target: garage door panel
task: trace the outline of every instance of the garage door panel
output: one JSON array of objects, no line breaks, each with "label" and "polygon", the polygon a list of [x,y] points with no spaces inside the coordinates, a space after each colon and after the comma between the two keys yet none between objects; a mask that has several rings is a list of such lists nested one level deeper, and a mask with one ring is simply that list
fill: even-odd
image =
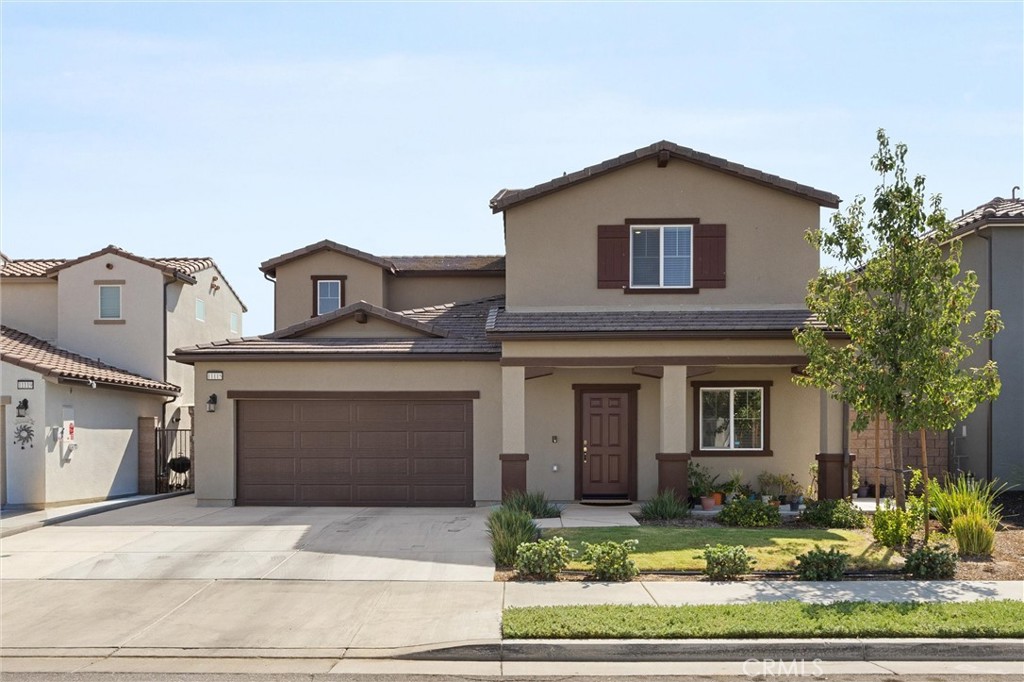
[{"label": "garage door panel", "polygon": [[238,504],[320,505],[472,505],[472,404],[471,400],[447,401],[423,400],[241,400],[237,403],[238,425]]},{"label": "garage door panel", "polygon": [[440,422],[450,422],[463,423],[467,421],[467,405],[460,403],[439,403],[437,404],[421,404],[413,406],[413,420],[418,423],[421,422],[433,423]]},{"label": "garage door panel", "polygon": [[344,431],[306,431],[299,432],[299,447],[306,449],[316,449],[320,448],[331,449],[348,449],[352,447],[353,443],[353,433]]},{"label": "garage door panel", "polygon": [[298,501],[303,504],[322,506],[329,506],[348,503],[352,502],[352,486],[341,484],[335,485],[321,484],[298,486]]},{"label": "garage door panel", "polygon": [[455,477],[461,479],[467,475],[467,462],[465,457],[452,457],[450,458],[415,458],[413,461],[413,474],[419,476],[444,476]]},{"label": "garage door panel", "polygon": [[355,421],[360,424],[370,422],[404,423],[410,420],[410,406],[406,403],[394,403],[386,401],[370,401],[362,403],[356,403],[354,407]]},{"label": "garage door panel", "polygon": [[351,421],[352,406],[350,402],[342,401],[302,401],[298,401],[299,419],[304,422],[325,422],[330,424],[347,423]]},{"label": "garage door panel", "polygon": [[456,450],[461,451],[467,449],[466,434],[464,431],[441,431],[431,432],[417,431],[413,433],[413,448],[418,451],[423,450],[430,450],[451,451]]},{"label": "garage door panel", "polygon": [[345,457],[302,457],[298,459],[298,473],[303,476],[336,475],[347,475],[352,473],[352,462],[351,458]]}]

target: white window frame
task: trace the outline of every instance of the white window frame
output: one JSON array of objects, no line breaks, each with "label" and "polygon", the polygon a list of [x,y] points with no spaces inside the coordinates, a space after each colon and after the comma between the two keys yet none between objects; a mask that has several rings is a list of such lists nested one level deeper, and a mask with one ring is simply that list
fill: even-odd
[{"label": "white window frame", "polygon": [[[694,225],[690,224],[666,224],[664,225],[629,225],[630,234],[629,241],[629,288],[634,289],[657,289],[661,288],[680,289],[692,289],[694,278],[694,253],[693,249]],[[664,277],[665,253],[664,248],[664,229],[682,229],[687,229],[690,243],[690,284],[686,286],[682,285],[664,285]],[[659,276],[659,284],[635,284],[633,268],[634,264],[633,253],[633,233],[642,230],[658,230],[659,238],[658,252],[659,258],[658,272]]]},{"label": "white window frame", "polygon": [[[758,386],[730,386],[728,387],[701,387],[699,394],[699,409],[698,413],[699,423],[695,426],[698,427],[700,451],[706,451],[760,452],[765,450],[765,433],[764,429],[765,407],[765,388]],[[735,391],[758,391],[760,395],[760,422],[759,429],[760,443],[758,447],[746,448],[734,447],[734,414]],[[703,396],[705,392],[729,392],[729,430],[728,447],[717,447],[713,445],[705,445],[703,439],[704,435],[703,426],[704,421],[703,406]]]},{"label": "white window frame", "polygon": [[326,313],[321,309],[321,300],[326,297],[321,295],[320,288],[322,284],[336,284],[338,287],[338,307],[326,312],[333,312],[343,307],[341,298],[342,294],[342,279],[316,279],[317,293],[317,315],[321,315]]},{"label": "white window frame", "polygon": [[229,328],[232,333],[239,333],[239,326],[240,318],[237,312],[231,312],[229,316]]},{"label": "white window frame", "polygon": [[206,322],[205,300],[197,298],[195,301],[195,318],[197,321]]},{"label": "white window frame", "polygon": [[[97,296],[97,302],[98,306],[97,313],[97,319],[104,320],[120,320],[124,319],[123,314],[123,296],[122,285],[116,285],[102,284],[98,285]],[[118,308],[116,317],[108,316],[104,316],[102,302],[104,289],[117,289],[117,295]]]}]

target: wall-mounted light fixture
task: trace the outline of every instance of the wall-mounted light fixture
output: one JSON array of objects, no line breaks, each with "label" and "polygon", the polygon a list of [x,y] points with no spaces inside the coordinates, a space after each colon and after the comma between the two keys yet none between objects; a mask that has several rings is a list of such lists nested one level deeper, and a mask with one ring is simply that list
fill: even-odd
[{"label": "wall-mounted light fixture", "polygon": [[206,404],[206,410],[211,413],[215,412],[218,400],[217,395],[215,394],[211,394]]},{"label": "wall-mounted light fixture", "polygon": [[20,401],[16,406],[16,417],[26,417],[28,409],[29,404],[27,398]]}]

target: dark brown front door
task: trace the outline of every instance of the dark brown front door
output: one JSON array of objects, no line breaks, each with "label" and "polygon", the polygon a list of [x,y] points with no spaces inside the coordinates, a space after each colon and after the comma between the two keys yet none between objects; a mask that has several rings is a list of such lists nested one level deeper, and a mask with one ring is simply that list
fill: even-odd
[{"label": "dark brown front door", "polygon": [[627,498],[630,494],[631,413],[629,392],[607,391],[581,391],[580,395],[580,444],[581,498]]}]

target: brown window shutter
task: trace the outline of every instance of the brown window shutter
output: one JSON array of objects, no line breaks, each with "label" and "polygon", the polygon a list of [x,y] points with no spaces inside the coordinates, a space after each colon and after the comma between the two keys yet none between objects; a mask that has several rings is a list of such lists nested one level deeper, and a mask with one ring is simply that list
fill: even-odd
[{"label": "brown window shutter", "polygon": [[629,236],[628,225],[602,225],[598,226],[597,283],[598,288],[614,288],[621,289],[629,286]]},{"label": "brown window shutter", "polygon": [[693,286],[699,288],[726,288],[726,224],[696,224],[694,228],[693,244],[694,248],[693,281]]}]

